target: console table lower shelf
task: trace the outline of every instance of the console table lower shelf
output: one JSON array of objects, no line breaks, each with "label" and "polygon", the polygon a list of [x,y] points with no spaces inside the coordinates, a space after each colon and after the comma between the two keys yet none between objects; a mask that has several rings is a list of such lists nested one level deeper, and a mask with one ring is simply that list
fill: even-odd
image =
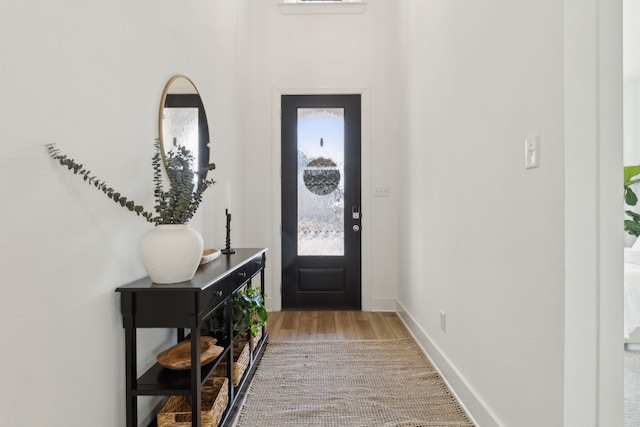
[{"label": "console table lower shelf", "polygon": [[220,425],[222,426],[229,427],[233,426],[236,419],[241,409],[253,377],[267,345],[268,334],[265,332],[255,349],[255,361],[248,368],[238,386],[238,390],[233,402],[230,402],[227,412],[222,418]]},{"label": "console table lower shelf", "polygon": [[[250,361],[243,371],[238,374],[237,363],[233,364],[232,373],[234,393],[233,399],[229,399],[229,380],[226,376],[226,367],[225,362],[221,362],[212,372],[202,388],[202,411],[201,422],[203,427],[220,426],[228,427],[233,426],[239,414],[257,367],[266,347],[268,335],[266,332],[255,339],[253,349],[250,353]],[[190,426],[192,422],[190,397],[178,396],[171,396],[163,405],[162,409],[147,427],[175,427]]]}]

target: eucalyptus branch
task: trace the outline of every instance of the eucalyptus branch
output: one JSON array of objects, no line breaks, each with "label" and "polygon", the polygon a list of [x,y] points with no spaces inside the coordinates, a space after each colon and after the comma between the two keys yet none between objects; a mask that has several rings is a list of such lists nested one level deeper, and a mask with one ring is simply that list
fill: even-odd
[{"label": "eucalyptus branch", "polygon": [[90,185],[92,184],[97,188],[103,192],[106,196],[130,211],[135,212],[137,216],[142,216],[149,222],[153,222],[153,215],[149,212],[145,210],[145,208],[117,192],[103,181],[98,179],[95,175],[91,176],[91,171],[84,169],[82,164],[77,163],[74,159],[62,154],[60,150],[56,148],[55,144],[46,144],[51,157],[62,165],[73,171],[74,174],[82,176],[83,180]]},{"label": "eucalyptus branch", "polygon": [[[168,154],[166,169],[170,184],[168,192],[164,190],[163,175],[163,162],[160,150],[159,140],[155,139],[156,152],[152,159],[155,204],[154,208],[156,216],[149,212],[142,206],[123,196],[94,175],[74,160],[65,155],[53,144],[46,145],[51,157],[62,165],[73,171],[74,174],[82,176],[84,181],[100,190],[110,199],[154,224],[185,224],[192,218],[201,203],[203,193],[216,182],[210,179],[200,181],[194,191],[196,176],[191,166],[194,159],[190,151],[184,147],[178,147],[177,152],[172,152]],[[210,164],[196,175],[204,177],[207,171],[216,169],[214,164]]]},{"label": "eucalyptus branch", "polygon": [[[191,166],[194,160],[190,151],[182,146],[178,147],[176,152],[172,151],[168,153],[166,169],[170,184],[169,192],[164,190],[162,172],[162,157],[159,150],[159,141],[156,141],[157,152],[152,161],[154,173],[154,193],[156,200],[155,210],[157,214],[156,222],[160,224],[184,224],[192,218],[201,203],[203,192],[216,182],[211,179],[201,181],[194,191],[194,180],[196,175]],[[205,170],[215,170],[215,164],[209,164]]]}]

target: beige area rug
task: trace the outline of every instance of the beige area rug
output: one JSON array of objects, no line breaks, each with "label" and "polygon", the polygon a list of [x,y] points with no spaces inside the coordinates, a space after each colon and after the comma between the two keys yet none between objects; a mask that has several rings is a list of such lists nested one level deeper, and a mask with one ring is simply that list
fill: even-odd
[{"label": "beige area rug", "polygon": [[412,339],[397,340],[282,342],[269,343],[258,367],[238,419],[237,427],[298,427],[302,426],[365,427],[465,427],[474,426],[434,368]]}]

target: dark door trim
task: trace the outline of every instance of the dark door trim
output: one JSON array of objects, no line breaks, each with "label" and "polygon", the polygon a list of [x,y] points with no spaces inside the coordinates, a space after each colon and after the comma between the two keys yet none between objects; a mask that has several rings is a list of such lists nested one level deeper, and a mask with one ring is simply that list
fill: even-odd
[{"label": "dark door trim", "polygon": [[[266,287],[268,296],[267,303],[269,310],[281,311],[281,283],[282,271],[281,248],[281,197],[280,193],[281,165],[281,129],[280,116],[282,95],[323,94],[360,94],[362,98],[361,112],[362,116],[361,133],[362,143],[361,174],[362,206],[363,212],[370,212],[371,201],[370,160],[370,125],[369,88],[337,88],[315,89],[285,88],[274,88],[272,92],[272,132],[271,137],[272,191],[271,198],[272,234],[270,252],[271,256],[268,282]],[[376,310],[391,311],[396,309],[395,298],[382,300],[372,301],[371,294],[372,287],[370,242],[371,238],[371,215],[364,215],[362,221],[362,311]]]},{"label": "dark door trim", "polygon": [[[361,147],[362,143],[361,132],[361,94],[309,95],[282,95],[282,102],[282,205],[283,230],[282,235],[283,285],[282,300],[283,308],[296,309],[361,309],[362,285],[362,253],[361,218],[351,211],[362,212],[361,196]],[[322,109],[327,108],[344,108],[344,158],[337,152],[332,159],[331,149],[322,148],[322,139],[319,137],[319,147],[311,148],[309,139],[305,139],[305,144],[314,154],[301,160],[312,165],[320,159],[329,164],[333,159],[340,163],[344,161],[344,169],[336,174],[330,167],[325,173],[315,169],[309,173],[305,168],[304,185],[302,181],[298,135],[299,124],[298,111],[302,108]],[[305,206],[304,202],[297,201],[300,195],[309,203],[319,203],[323,205],[333,200],[341,200],[340,210],[334,211],[334,207],[324,208],[320,217],[307,205],[305,220],[312,229],[318,225],[322,231],[331,232],[322,225],[341,220],[334,216],[337,211],[345,220],[339,229],[344,231],[344,254],[338,256],[321,253],[299,253],[298,206]],[[312,182],[313,177],[318,177],[321,187],[311,190],[305,186]],[[327,179],[340,187],[330,190],[325,187]],[[341,137],[329,135],[329,141],[338,142]],[[313,134],[318,137],[324,134],[316,129]],[[307,173],[312,174],[307,183]]]}]

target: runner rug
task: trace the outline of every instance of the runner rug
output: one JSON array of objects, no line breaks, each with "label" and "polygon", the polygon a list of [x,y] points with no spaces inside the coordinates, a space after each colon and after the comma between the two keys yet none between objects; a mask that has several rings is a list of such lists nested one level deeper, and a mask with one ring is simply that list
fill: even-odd
[{"label": "runner rug", "polygon": [[294,427],[307,426],[330,427],[465,427],[474,426],[433,366],[412,339],[397,340],[272,342],[268,344],[263,357],[259,364],[237,422],[237,427]]}]

